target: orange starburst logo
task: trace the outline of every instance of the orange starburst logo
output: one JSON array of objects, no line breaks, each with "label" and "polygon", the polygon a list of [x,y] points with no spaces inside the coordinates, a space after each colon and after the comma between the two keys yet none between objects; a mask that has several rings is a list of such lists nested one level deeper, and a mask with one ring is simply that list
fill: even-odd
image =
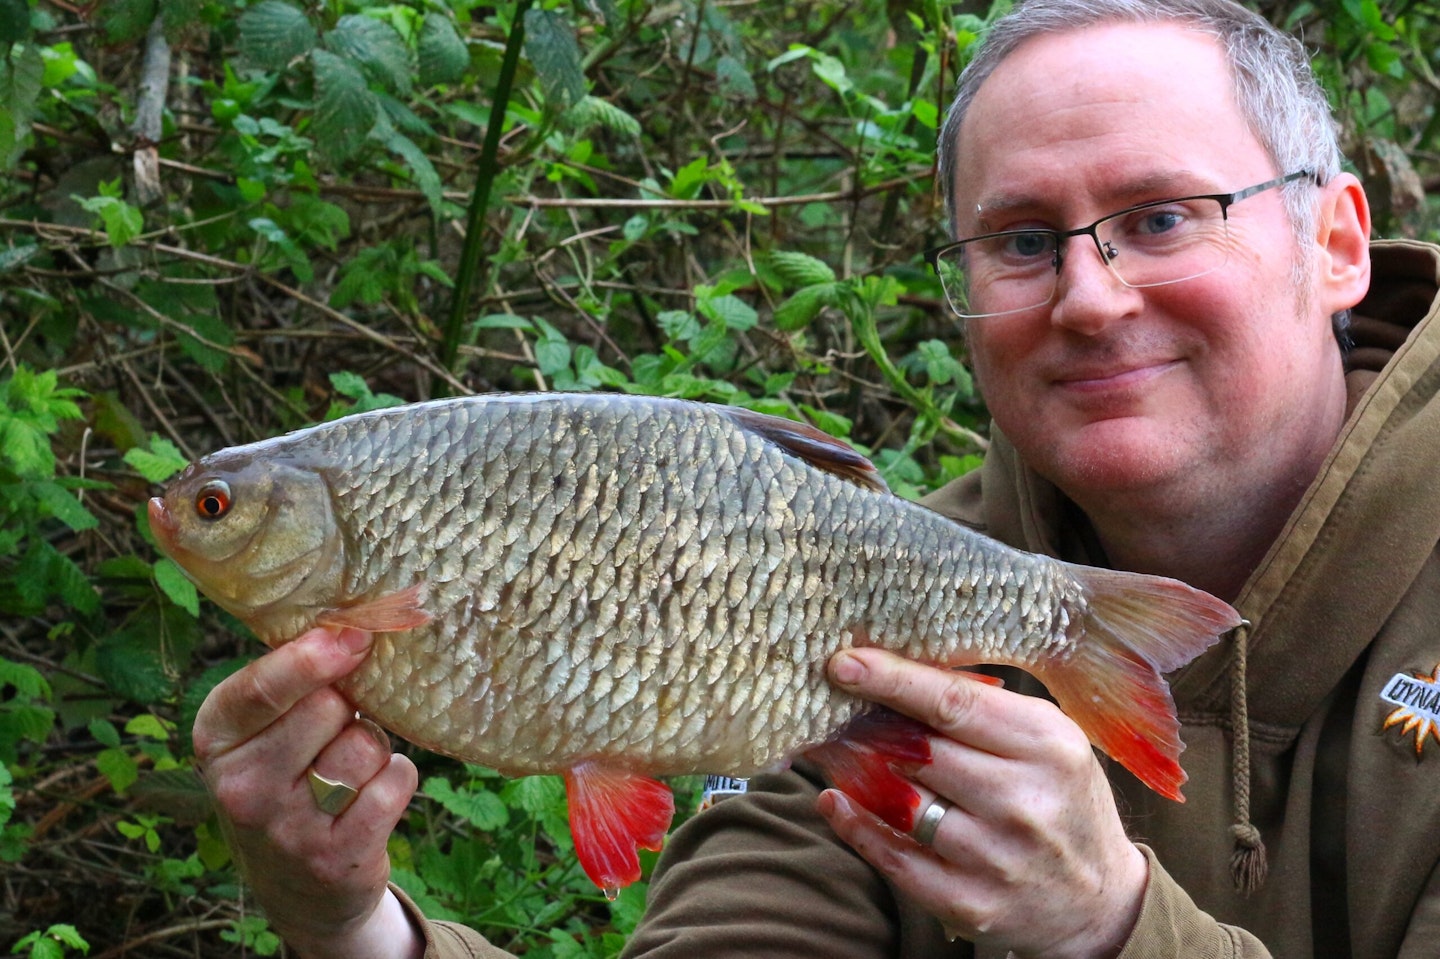
[{"label": "orange starburst logo", "polygon": [[1395,674],[1380,695],[1383,700],[1397,707],[1388,714],[1382,728],[1387,730],[1400,725],[1402,736],[1413,733],[1416,756],[1420,758],[1424,746],[1430,737],[1440,743],[1440,663],[1431,673]]}]

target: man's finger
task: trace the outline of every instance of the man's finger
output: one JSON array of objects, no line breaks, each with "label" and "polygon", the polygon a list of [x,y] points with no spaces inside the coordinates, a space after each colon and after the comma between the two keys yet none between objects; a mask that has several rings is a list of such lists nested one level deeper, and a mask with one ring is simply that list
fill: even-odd
[{"label": "man's finger", "polygon": [[369,651],[372,635],[355,629],[315,629],[251,662],[212,690],[196,716],[194,741],[196,756],[203,761],[222,755],[264,730],[312,692],[330,685],[356,668]]},{"label": "man's finger", "polygon": [[886,706],[929,725],[942,734],[983,750],[1003,752],[1013,739],[1016,728],[1024,728],[1023,721],[1015,712],[1049,704],[1005,691],[967,673],[941,669],[907,660],[885,650],[869,648],[840,651],[829,662],[829,676],[837,686],[860,697]]}]

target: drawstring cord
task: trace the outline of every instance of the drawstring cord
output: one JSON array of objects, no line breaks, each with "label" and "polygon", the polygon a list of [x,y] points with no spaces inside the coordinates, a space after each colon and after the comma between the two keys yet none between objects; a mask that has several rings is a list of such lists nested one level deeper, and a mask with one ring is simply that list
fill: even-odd
[{"label": "drawstring cord", "polygon": [[1243,620],[1234,630],[1234,650],[1231,673],[1231,717],[1233,760],[1233,791],[1235,820],[1230,830],[1234,843],[1231,859],[1231,876],[1239,895],[1248,897],[1264,883],[1268,869],[1267,855],[1259,830],[1250,820],[1251,781],[1247,677],[1248,642],[1251,623]]}]

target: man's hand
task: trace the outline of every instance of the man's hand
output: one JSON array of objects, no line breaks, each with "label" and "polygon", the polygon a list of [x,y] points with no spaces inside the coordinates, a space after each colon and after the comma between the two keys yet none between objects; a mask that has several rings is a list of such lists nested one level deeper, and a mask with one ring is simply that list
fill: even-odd
[{"label": "man's hand", "polygon": [[986,685],[959,673],[916,664],[876,648],[841,652],[830,661],[830,677],[838,687],[926,723],[942,735],[932,740],[933,761],[913,774],[922,791],[922,811],[936,795],[951,803],[928,847],[896,832],[835,789],[822,792],[818,807],[843,839],[958,936],[1007,949],[1027,959],[1101,959],[1118,954],[1138,918],[1147,882],[1147,861],[1124,832],[1109,784],[1083,732],[1050,703]]},{"label": "man's hand", "polygon": [[[194,730],[195,751],[207,785],[216,801],[232,853],[277,933],[307,959],[344,956],[348,959],[409,959],[422,955],[423,941],[386,885],[390,869],[385,843],[417,786],[417,771],[407,758],[391,753],[387,736],[372,723],[356,719],[354,709],[331,685],[361,664],[370,646],[370,635],[356,630],[317,629],[261,657],[222,682],[210,693],[198,713]],[[319,809],[307,778],[312,766],[320,776],[354,785],[359,795],[339,816]]]}]

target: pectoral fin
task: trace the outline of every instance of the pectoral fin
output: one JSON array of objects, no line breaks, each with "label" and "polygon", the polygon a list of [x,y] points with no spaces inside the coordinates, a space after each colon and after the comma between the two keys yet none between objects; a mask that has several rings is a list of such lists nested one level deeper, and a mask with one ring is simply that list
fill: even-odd
[{"label": "pectoral fin", "polygon": [[674,800],[670,789],[662,783],[618,766],[587,760],[565,771],[570,826],[579,860],[587,876],[612,899],[618,889],[640,879],[641,871],[637,848],[659,851],[674,814]]},{"label": "pectoral fin", "polygon": [[417,628],[430,622],[434,617],[422,607],[427,593],[425,584],[421,582],[408,588],[344,607],[325,610],[315,620],[319,626],[350,627],[370,632],[390,632]]}]

